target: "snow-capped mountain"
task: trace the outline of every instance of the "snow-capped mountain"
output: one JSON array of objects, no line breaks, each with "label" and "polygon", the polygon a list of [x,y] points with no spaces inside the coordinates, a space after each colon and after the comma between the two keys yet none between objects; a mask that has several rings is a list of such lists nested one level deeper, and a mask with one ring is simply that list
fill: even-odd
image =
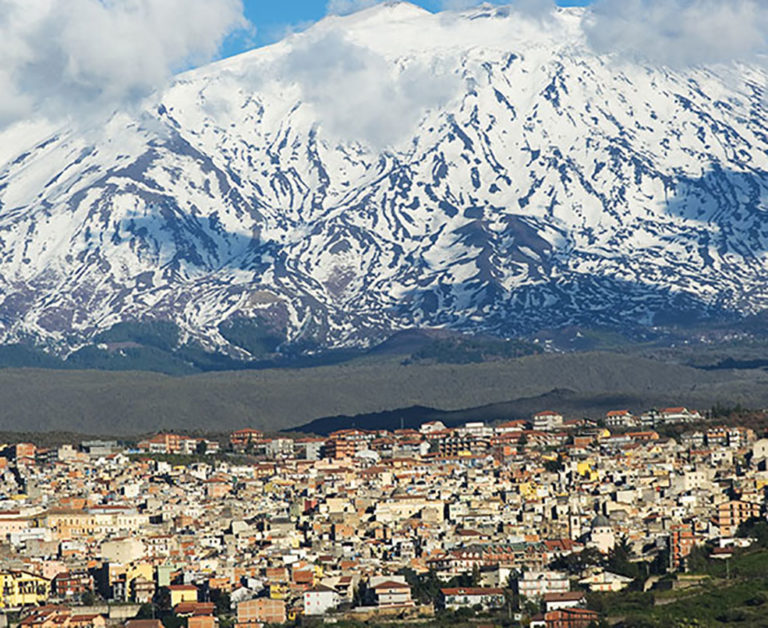
[{"label": "snow-capped mountain", "polygon": [[31,336],[58,346],[75,346],[122,320],[169,319],[211,348],[227,346],[218,329],[229,318],[255,319],[293,345],[329,347],[364,345],[405,327],[440,326],[510,335],[566,324],[648,325],[678,317],[756,312],[768,307],[768,116],[764,69],[739,65],[676,70],[594,54],[585,41],[580,10],[560,10],[554,17],[524,17],[500,7],[434,15],[406,3],[389,3],[345,18],[332,17],[277,44],[186,73],[139,112],[117,112],[105,125],[25,123],[0,132],[0,339],[7,343]]}]

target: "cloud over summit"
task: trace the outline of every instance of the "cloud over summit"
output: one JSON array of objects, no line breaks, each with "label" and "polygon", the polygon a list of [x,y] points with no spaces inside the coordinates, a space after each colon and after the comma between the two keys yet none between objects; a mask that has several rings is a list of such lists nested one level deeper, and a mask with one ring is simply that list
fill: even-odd
[{"label": "cloud over summit", "polygon": [[463,86],[460,78],[435,64],[430,66],[415,61],[403,67],[370,49],[349,40],[342,30],[335,28],[318,34],[309,33],[297,40],[292,49],[273,70],[278,80],[287,80],[296,83],[301,91],[302,100],[314,109],[322,128],[336,138],[360,141],[373,148],[380,149],[402,140],[416,128],[422,116],[430,109],[442,107],[459,93]]},{"label": "cloud over summit", "polygon": [[643,59],[675,67],[744,61],[751,62],[768,53],[768,0],[597,0],[585,16],[584,27],[588,42],[595,51],[635,59]]},{"label": "cloud over summit", "polygon": [[173,73],[191,64],[207,62],[216,54],[224,38],[234,30],[245,25],[242,0],[0,0],[0,105],[0,126],[38,114],[50,117],[80,117],[92,111],[115,108],[138,101],[166,83]]},{"label": "cloud over summit", "polygon": [[[0,127],[36,116],[77,120],[140,103],[148,95],[166,85],[176,72],[214,59],[227,35],[248,25],[243,15],[243,0],[0,0]],[[375,145],[415,124],[427,109],[443,106],[463,89],[456,76],[414,63],[403,69],[369,49],[364,41],[350,42],[341,26],[323,37],[307,33],[281,65],[268,71],[299,83],[304,101],[315,108],[326,130],[356,134]],[[597,0],[585,12],[582,24],[584,39],[593,51],[622,58],[645,60],[678,68],[735,61],[763,62],[768,54],[768,0]],[[523,16],[546,26],[555,6],[553,0],[510,0],[511,10],[500,10],[515,29]],[[329,14],[344,15],[379,4],[381,0],[326,0]],[[481,4],[478,0],[442,0],[442,9],[464,9]],[[445,21],[458,20],[459,16],[446,12]]]}]

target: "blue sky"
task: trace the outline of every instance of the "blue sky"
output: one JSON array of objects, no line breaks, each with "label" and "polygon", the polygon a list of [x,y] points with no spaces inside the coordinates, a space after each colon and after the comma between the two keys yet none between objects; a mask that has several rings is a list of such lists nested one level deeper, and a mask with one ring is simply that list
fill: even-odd
[{"label": "blue sky", "polygon": [[[299,28],[323,18],[326,14],[327,0],[243,0],[245,8],[246,16],[255,27],[255,33],[250,36],[237,35],[230,38],[221,53],[225,58],[252,48],[279,40],[291,28]],[[431,11],[439,11],[442,4],[442,0],[410,0]],[[588,4],[590,0],[557,0],[560,6],[582,6]],[[509,0],[495,1],[494,4],[510,4]]]}]

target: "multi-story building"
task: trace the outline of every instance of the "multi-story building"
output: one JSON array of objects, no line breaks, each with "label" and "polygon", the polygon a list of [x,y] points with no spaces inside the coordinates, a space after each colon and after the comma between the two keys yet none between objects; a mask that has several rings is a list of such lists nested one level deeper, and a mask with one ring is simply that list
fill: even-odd
[{"label": "multi-story building", "polygon": [[83,569],[62,572],[55,577],[52,582],[52,591],[57,597],[66,598],[79,597],[86,593],[94,591],[94,583],[93,578],[89,572]]},{"label": "multi-story building", "polygon": [[684,560],[690,553],[693,548],[696,544],[696,537],[690,525],[678,525],[671,530],[670,537],[670,561],[673,567],[677,569],[681,568]]},{"label": "multi-story building", "polygon": [[37,606],[47,601],[51,592],[51,580],[26,571],[0,571],[0,607],[7,609],[19,608],[27,606]]},{"label": "multi-story building", "polygon": [[564,421],[562,414],[551,411],[543,411],[534,415],[532,422],[532,429],[535,431],[549,431],[561,429]]},{"label": "multi-story building", "polygon": [[632,413],[628,410],[614,410],[606,413],[605,422],[606,427],[614,429],[617,428],[626,428],[633,427],[635,423]]},{"label": "multi-story building", "polygon": [[283,624],[287,621],[285,601],[281,600],[266,598],[258,598],[241,602],[237,604],[237,624],[238,628],[260,628],[264,624]]},{"label": "multi-story building", "polygon": [[522,574],[517,581],[517,586],[519,595],[528,599],[541,599],[544,594],[570,591],[570,581],[565,573],[554,571],[529,571]]},{"label": "multi-story building", "polygon": [[147,453],[164,454],[176,454],[181,452],[182,442],[187,438],[177,434],[164,433],[158,434],[148,439],[138,442],[138,449]]},{"label": "multi-story building", "polygon": [[376,433],[363,430],[350,429],[333,432],[326,441],[326,445],[325,457],[335,459],[341,459],[354,457],[359,452],[370,449],[370,444],[376,437]]},{"label": "multi-story building", "polygon": [[339,606],[341,599],[337,591],[333,588],[322,585],[319,585],[304,592],[303,596],[304,604],[304,613],[309,616],[316,615],[323,615]]},{"label": "multi-story building", "polygon": [[729,537],[734,535],[741,524],[749,520],[760,516],[760,505],[740,500],[731,500],[718,505],[716,512],[716,524],[722,537]]},{"label": "multi-story building", "polygon": [[237,430],[230,435],[229,442],[232,448],[237,451],[243,451],[250,446],[254,446],[263,442],[264,438],[264,433],[259,430],[248,428],[245,429]]}]

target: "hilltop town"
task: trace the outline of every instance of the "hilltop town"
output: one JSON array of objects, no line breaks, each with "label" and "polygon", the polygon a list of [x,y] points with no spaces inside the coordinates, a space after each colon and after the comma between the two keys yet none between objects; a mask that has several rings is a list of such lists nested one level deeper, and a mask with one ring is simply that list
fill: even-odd
[{"label": "hilltop town", "polygon": [[[131,628],[213,628],[218,625],[255,628],[268,624],[330,622],[445,624],[481,618],[484,624],[584,628],[631,615],[614,594],[643,601],[651,615],[665,594],[668,612],[675,612],[676,590],[701,591],[706,579],[730,583],[740,576],[730,565],[763,550],[768,470],[768,441],[746,427],[720,425],[680,406],[634,416],[628,411],[613,411],[598,419],[565,420],[558,412],[543,411],[527,420],[492,425],[477,421],[450,430],[437,420],[394,432],[345,429],[321,438],[238,430],[225,441],[162,432],[132,445],[98,439],[47,449],[28,442],[6,445],[0,458],[0,600],[3,622],[39,628],[85,628],[127,624]],[[677,437],[663,436],[669,425],[677,428]]]}]

